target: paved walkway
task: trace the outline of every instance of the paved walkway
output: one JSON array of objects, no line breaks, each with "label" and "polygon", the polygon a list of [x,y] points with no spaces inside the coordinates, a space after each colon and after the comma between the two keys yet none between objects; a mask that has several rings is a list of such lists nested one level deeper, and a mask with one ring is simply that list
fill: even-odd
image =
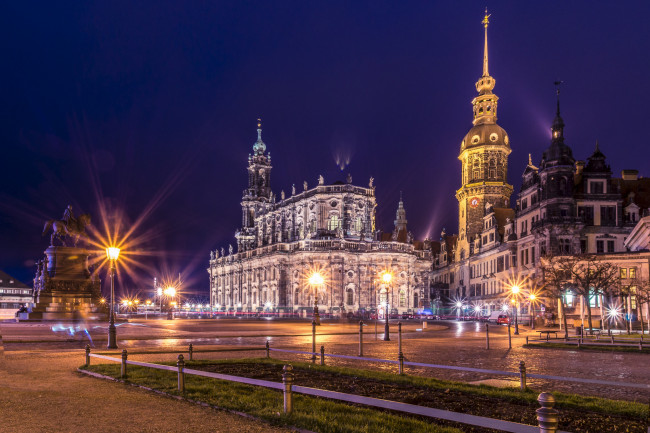
[{"label": "paved walkway", "polygon": [[0,431],[17,433],[26,432],[178,432],[284,432],[289,431],[236,415],[161,396],[122,384],[83,376],[75,371],[83,362],[78,353],[62,352],[30,352],[20,351],[0,354],[0,412],[2,416]]}]

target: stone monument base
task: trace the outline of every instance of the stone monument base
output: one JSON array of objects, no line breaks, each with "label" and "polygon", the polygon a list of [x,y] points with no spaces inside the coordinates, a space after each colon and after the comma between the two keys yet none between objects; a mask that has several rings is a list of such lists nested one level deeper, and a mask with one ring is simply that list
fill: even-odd
[{"label": "stone monument base", "polygon": [[50,246],[45,252],[47,260],[47,268],[43,275],[42,288],[37,297],[37,302],[30,313],[21,313],[19,319],[24,320],[45,320],[49,321],[76,320],[107,320],[109,314],[99,308],[99,301],[101,297],[100,282],[96,279],[91,277],[88,267],[89,252],[82,248],[59,246]]}]

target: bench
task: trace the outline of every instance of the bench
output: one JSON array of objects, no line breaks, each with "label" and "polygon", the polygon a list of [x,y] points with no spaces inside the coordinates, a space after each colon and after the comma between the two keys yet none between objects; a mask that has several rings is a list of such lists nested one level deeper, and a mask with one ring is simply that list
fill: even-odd
[{"label": "bench", "polygon": [[555,334],[555,339],[557,339],[557,335],[558,331],[547,331],[543,330],[541,331],[537,331],[540,335],[540,339],[542,339],[542,334],[546,334],[546,341],[549,341],[549,337],[551,333]]}]

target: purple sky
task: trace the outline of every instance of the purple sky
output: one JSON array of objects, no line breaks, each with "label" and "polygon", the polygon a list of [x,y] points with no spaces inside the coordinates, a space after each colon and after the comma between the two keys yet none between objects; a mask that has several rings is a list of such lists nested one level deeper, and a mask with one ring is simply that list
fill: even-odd
[{"label": "purple sky", "polygon": [[[0,138],[4,155],[0,179],[0,268],[29,283],[33,275],[32,261],[41,257],[48,240],[40,236],[45,219],[60,218],[67,203],[99,220],[97,193],[110,208],[126,213],[128,222],[143,217],[135,235],[148,234],[138,246],[143,290],[156,274],[181,272],[188,288],[207,291],[207,262],[209,250],[228,245],[241,222],[239,201],[246,184],[247,157],[255,140],[255,118],[262,116],[265,142],[273,157],[272,186],[277,195],[306,180],[314,186],[320,173],[331,183],[351,173],[354,183],[366,186],[370,175],[376,179],[379,227],[390,231],[401,189],[411,230],[417,238],[438,237],[443,226],[450,234],[457,231],[455,190],[460,186],[459,142],[471,126],[471,100],[476,94],[474,84],[482,72],[483,29],[481,25],[485,3],[416,1],[140,2],[89,1],[76,4],[5,2],[2,15],[3,66]],[[496,79],[499,123],[509,133],[513,150],[509,162],[509,181],[518,189],[529,152],[537,163],[549,141],[555,106],[554,80],[563,79],[562,106],[566,139],[578,159],[589,157],[597,138],[615,173],[625,168],[638,168],[641,175],[650,176],[649,137],[643,136],[650,86],[650,2],[489,1],[490,74]],[[350,159],[342,172],[336,159]]]}]

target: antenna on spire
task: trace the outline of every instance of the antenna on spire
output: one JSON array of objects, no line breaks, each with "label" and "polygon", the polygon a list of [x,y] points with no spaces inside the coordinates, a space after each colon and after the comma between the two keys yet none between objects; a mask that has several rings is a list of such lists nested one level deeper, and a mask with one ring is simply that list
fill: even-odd
[{"label": "antenna on spire", "polygon": [[560,114],[560,101],[559,97],[560,93],[560,86],[563,82],[562,80],[558,80],[554,82],[555,87],[556,85],[557,104],[557,116],[561,115]]}]

